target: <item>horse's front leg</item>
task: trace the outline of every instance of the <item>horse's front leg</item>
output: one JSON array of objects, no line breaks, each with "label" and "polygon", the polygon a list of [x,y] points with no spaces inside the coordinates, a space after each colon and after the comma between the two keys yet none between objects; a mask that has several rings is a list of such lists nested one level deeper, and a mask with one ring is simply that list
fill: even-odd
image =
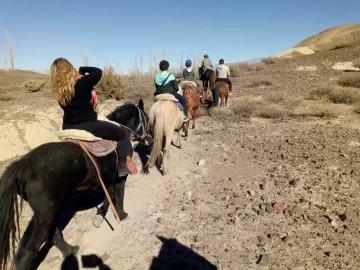
[{"label": "horse's front leg", "polygon": [[195,123],[196,113],[197,109],[194,109],[193,112],[193,118],[192,129],[195,129]]},{"label": "horse's front leg", "polygon": [[127,219],[128,215],[124,210],[124,202],[125,186],[128,174],[124,176],[120,177],[117,177],[114,189],[115,189],[115,207],[121,220]]},{"label": "horse's front leg", "polygon": [[[109,190],[109,194],[112,201],[115,202],[115,207],[118,214],[120,218],[120,220],[125,220],[128,216],[128,215],[124,210],[123,206],[124,200],[124,195],[125,185],[127,177],[127,175],[120,177],[116,176],[116,178],[115,183],[110,186]],[[96,215],[94,216],[92,221],[94,226],[98,229],[104,220],[109,208],[110,203],[109,202],[107,198],[105,198],[103,205],[99,208]]]}]

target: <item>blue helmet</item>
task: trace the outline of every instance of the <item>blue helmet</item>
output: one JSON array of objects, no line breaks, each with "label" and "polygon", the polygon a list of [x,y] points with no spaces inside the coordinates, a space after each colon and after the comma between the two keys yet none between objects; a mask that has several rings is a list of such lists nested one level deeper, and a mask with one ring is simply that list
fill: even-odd
[{"label": "blue helmet", "polygon": [[187,66],[188,67],[192,65],[192,62],[189,58],[187,61],[186,59],[185,66]]}]

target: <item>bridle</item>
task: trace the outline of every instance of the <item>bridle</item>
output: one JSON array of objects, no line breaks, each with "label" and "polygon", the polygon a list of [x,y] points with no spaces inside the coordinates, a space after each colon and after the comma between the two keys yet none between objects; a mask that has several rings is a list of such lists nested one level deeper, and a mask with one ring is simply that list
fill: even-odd
[{"label": "bridle", "polygon": [[[148,136],[152,137],[150,136],[152,135],[148,134],[147,133],[148,124],[144,113],[138,106],[139,105],[133,104],[137,107],[139,115],[139,119],[140,121],[135,131],[126,126],[122,124],[118,123],[117,124],[131,132],[134,135],[142,140],[143,140]],[[142,135],[138,135],[140,134],[138,132],[141,130],[142,131]]]}]

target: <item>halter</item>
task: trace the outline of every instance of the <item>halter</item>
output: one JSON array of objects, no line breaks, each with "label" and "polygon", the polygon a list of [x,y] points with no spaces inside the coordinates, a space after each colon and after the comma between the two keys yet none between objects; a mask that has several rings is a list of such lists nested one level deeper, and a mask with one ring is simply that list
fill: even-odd
[{"label": "halter", "polygon": [[[118,123],[120,126],[126,129],[136,136],[143,140],[147,137],[146,136],[152,137],[149,133],[148,135],[146,131],[147,129],[147,125],[146,118],[143,111],[137,106],[139,105],[134,104],[134,106],[136,106],[138,110],[140,122],[135,131],[122,124]],[[138,133],[139,130],[142,130],[143,134],[140,136]]]}]

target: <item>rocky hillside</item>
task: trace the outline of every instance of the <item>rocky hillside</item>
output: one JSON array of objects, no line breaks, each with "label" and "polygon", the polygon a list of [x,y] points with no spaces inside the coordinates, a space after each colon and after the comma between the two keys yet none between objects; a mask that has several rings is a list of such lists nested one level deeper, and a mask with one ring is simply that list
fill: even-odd
[{"label": "rocky hillside", "polygon": [[328,51],[332,50],[351,46],[360,43],[360,24],[347,24],[333,27],[325,30],[302,41],[296,45],[294,47],[279,54],[275,57],[291,57],[295,54],[312,54],[317,52]]}]

